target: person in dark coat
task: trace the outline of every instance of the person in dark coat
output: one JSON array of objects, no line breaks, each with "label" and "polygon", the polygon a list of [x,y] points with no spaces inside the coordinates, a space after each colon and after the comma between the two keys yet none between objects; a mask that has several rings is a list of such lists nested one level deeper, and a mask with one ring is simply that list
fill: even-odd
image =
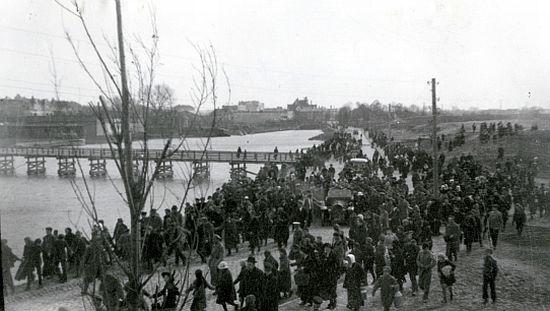
[{"label": "person in dark coat", "polygon": [[372,296],[374,296],[377,290],[381,288],[381,298],[384,309],[384,311],[389,311],[392,304],[394,300],[394,295],[398,289],[398,285],[396,280],[390,273],[392,268],[385,266],[383,269],[383,275],[378,278],[375,283],[372,292]]},{"label": "person in dark coat", "polygon": [[247,267],[247,272],[243,274],[242,278],[238,278],[233,282],[241,284],[239,290],[244,298],[249,295],[254,295],[259,300],[263,292],[263,286],[265,285],[264,278],[264,272],[263,272],[255,266],[256,260],[254,256],[249,256],[246,263]]},{"label": "person in dark coat", "polygon": [[15,289],[11,272],[11,268],[13,268],[16,261],[20,261],[20,259],[12,252],[11,248],[7,244],[7,240],[2,238],[1,242],[2,266],[3,286],[4,290],[4,294],[8,294],[6,288],[10,289],[13,294]]},{"label": "person in dark coat", "polygon": [[101,237],[96,233],[92,233],[92,239],[90,245],[86,250],[84,254],[82,262],[84,267],[82,293],[83,295],[86,294],[89,286],[95,279],[100,279],[103,274],[103,266],[106,262],[103,251]]},{"label": "person in dark coat", "polygon": [[280,296],[276,271],[277,272],[276,268],[270,263],[266,261],[265,266],[265,270],[263,290],[260,306],[261,306],[261,310],[270,311],[274,311],[278,310],[278,303]]},{"label": "person in dark coat", "polygon": [[54,266],[56,270],[61,266],[61,272],[58,280],[62,283],[67,282],[67,243],[64,238],[64,234],[59,234],[57,239],[54,243]]},{"label": "person in dark coat", "polygon": [[278,248],[287,247],[289,236],[290,235],[289,230],[289,220],[287,215],[282,208],[279,208],[276,215],[274,227],[274,239],[277,244]]},{"label": "person in dark coat", "polygon": [[374,262],[375,266],[376,278],[379,278],[383,273],[383,269],[386,264],[385,257],[386,249],[383,243],[379,243],[376,247],[375,251]]},{"label": "person in dark coat", "polygon": [[54,265],[53,261],[54,247],[55,238],[52,234],[52,228],[47,226],[46,231],[46,235],[42,238],[43,264],[43,273],[44,277],[48,277],[54,275]]},{"label": "person in dark coat", "polygon": [[438,272],[441,286],[443,294],[443,303],[447,303],[447,290],[449,293],[449,297],[451,302],[453,299],[453,295],[452,286],[456,281],[454,271],[456,269],[456,265],[446,258],[445,254],[438,254],[437,268]]},{"label": "person in dark coat", "polygon": [[[34,271],[36,264],[37,256],[40,257],[40,252],[37,253],[37,250],[32,240],[28,237],[24,238],[25,243],[22,262],[16,274],[15,279],[19,281],[26,279],[27,281],[26,286],[26,290],[30,290],[30,289],[35,277],[34,275]],[[41,279],[39,284],[41,286]]]},{"label": "person in dark coat", "polygon": [[524,208],[518,203],[514,203],[514,208],[513,223],[515,223],[518,236],[522,235],[523,228],[526,221],[526,214]]},{"label": "person in dark coat", "polygon": [[260,242],[259,238],[260,228],[260,220],[258,216],[252,215],[248,224],[247,233],[247,238],[249,243],[249,247],[251,254],[255,254],[256,250],[260,251]]},{"label": "person in dark coat", "polygon": [[[240,261],[240,267],[241,269],[239,274],[236,279],[235,279],[233,284],[241,283],[240,282],[241,280],[245,278],[245,275],[248,271],[245,260],[241,260],[243,261]],[[245,297],[242,290],[243,289],[242,284],[241,284],[237,292],[239,297],[240,305],[242,307]]]},{"label": "person in dark coat", "polygon": [[367,276],[369,272],[370,273],[374,282],[376,278],[374,267],[375,254],[375,250],[372,239],[368,236],[364,245],[359,245],[363,259],[363,267],[365,274],[365,280],[364,278],[365,285],[368,285],[368,280]]},{"label": "person in dark coat", "polygon": [[361,285],[364,278],[365,273],[363,269],[360,264],[355,261],[355,256],[351,254],[347,254],[347,268],[343,285],[343,287],[347,289],[348,301],[347,308],[354,311],[358,311],[364,304],[363,298],[361,292]]},{"label": "person in dark coat", "polygon": [[[265,252],[264,250],[264,266],[265,268],[268,264],[269,265],[276,271],[277,271],[279,267],[279,263],[277,261],[272,255],[270,251],[266,250]],[[265,269],[264,270],[265,272]]]},{"label": "person in dark coat", "polygon": [[436,263],[435,259],[434,259],[433,255],[429,249],[429,244],[425,242],[422,246],[422,250],[419,253],[417,259],[417,263],[419,275],[419,288],[424,291],[423,300],[425,302],[427,302],[431,283],[432,270]]},{"label": "person in dark coat", "polygon": [[489,298],[488,291],[488,287],[490,287],[490,292],[491,298],[494,304],[496,301],[496,296],[495,281],[497,277],[499,269],[498,268],[497,262],[492,256],[492,249],[487,249],[484,259],[483,272],[483,284],[482,291],[483,303],[486,304]]},{"label": "person in dark coat", "polygon": [[339,260],[338,254],[336,254],[330,244],[326,243],[324,246],[324,252],[322,257],[321,257],[318,274],[322,276],[320,285],[320,292],[319,296],[324,300],[329,300],[328,308],[332,309],[336,308],[336,304],[337,294],[336,292],[338,279],[340,274],[341,263]]},{"label": "person in dark coat", "polygon": [[229,216],[225,221],[224,226],[224,241],[225,247],[227,251],[227,256],[231,256],[232,249],[235,249],[235,252],[238,252],[239,237],[238,234],[237,225],[234,217],[233,216]]},{"label": "person in dark coat", "polygon": [[464,234],[464,243],[466,247],[466,251],[469,253],[472,249],[472,245],[476,238],[476,220],[472,212],[470,211],[467,215],[463,221],[461,226]]},{"label": "person in dark coat", "polygon": [[399,285],[399,289],[402,290],[404,281],[405,283],[405,274],[406,274],[404,257],[403,252],[400,241],[394,241],[392,250],[389,252],[390,256],[391,269],[391,273],[396,279]]},{"label": "person in dark coat", "polygon": [[222,305],[223,309],[227,311],[227,304],[234,306],[236,311],[239,305],[235,304],[236,296],[235,288],[233,283],[233,279],[231,273],[228,268],[228,264],[223,260],[218,266],[218,282],[216,288],[216,303]]},{"label": "person in dark coat", "polygon": [[404,254],[403,252],[405,263],[405,270],[408,274],[411,282],[412,295],[415,296],[418,290],[417,273],[418,270],[417,261],[418,254],[420,250],[414,239],[411,239],[404,247]]},{"label": "person in dark coat", "polygon": [[461,236],[461,230],[459,226],[455,221],[454,216],[449,216],[445,231],[444,238],[447,244],[447,257],[451,260],[457,261],[458,257],[457,253],[458,254]]},{"label": "person in dark coat", "polygon": [[[203,275],[202,270],[198,269],[195,272],[195,279],[190,286],[186,291],[186,296],[193,292],[193,298],[191,306],[189,311],[202,311],[206,309],[207,305],[206,292],[206,288],[214,290],[214,286],[210,285]],[[176,307],[176,305],[173,306]]]},{"label": "person in dark coat", "polygon": [[163,239],[161,235],[150,226],[146,230],[145,238],[143,244],[144,244],[143,249],[143,260],[145,264],[146,269],[153,270],[153,264],[157,263],[162,261],[163,255]]},{"label": "person in dark coat", "polygon": [[214,241],[211,254],[208,260],[208,265],[210,273],[210,277],[211,281],[210,282],[213,286],[217,286],[217,282],[218,272],[217,268],[224,258],[225,252],[224,246],[221,242],[221,238],[218,234],[214,236]]},{"label": "person in dark coat", "polygon": [[288,258],[286,250],[283,248],[280,249],[279,263],[278,280],[279,292],[282,293],[284,298],[288,298],[292,295],[291,286],[291,273],[290,262]]}]

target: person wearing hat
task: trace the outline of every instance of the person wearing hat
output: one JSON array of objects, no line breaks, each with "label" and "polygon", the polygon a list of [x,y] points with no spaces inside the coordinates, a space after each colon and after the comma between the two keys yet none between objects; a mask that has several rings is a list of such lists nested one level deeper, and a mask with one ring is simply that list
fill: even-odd
[{"label": "person wearing hat", "polygon": [[[263,293],[264,277],[264,272],[263,272],[255,266],[256,260],[254,256],[249,256],[246,262],[246,269],[234,282],[234,284],[239,283],[239,290],[242,297],[245,297],[249,295],[254,295],[259,300]],[[261,307],[261,300],[259,308],[263,310]]]},{"label": "person wearing hat", "polygon": [[365,277],[365,273],[363,269],[360,264],[356,262],[354,254],[348,254],[346,258],[347,264],[344,282],[343,286],[347,291],[348,297],[348,301],[347,308],[354,311],[358,311],[364,304],[363,298],[361,294],[361,288],[362,282]]},{"label": "person wearing hat", "polygon": [[451,260],[457,261],[458,257],[457,253],[458,254],[460,242],[461,235],[462,233],[459,225],[455,222],[455,218],[452,215],[448,217],[448,222],[445,228],[444,240],[446,241],[447,253],[447,257]]},{"label": "person wearing hat", "polygon": [[419,276],[418,283],[420,289],[424,291],[423,297],[423,301],[427,303],[431,283],[432,271],[433,267],[437,264],[432,253],[429,249],[429,244],[425,242],[422,246],[422,249],[419,253],[417,259],[418,272]]},{"label": "person wearing hat", "polygon": [[113,235],[113,239],[115,247],[115,248],[119,247],[119,240],[121,235],[128,230],[128,227],[124,223],[122,218],[118,218],[117,221],[117,222],[114,228]]},{"label": "person wearing hat", "polygon": [[227,251],[227,256],[231,256],[232,249],[235,249],[236,254],[238,252],[239,238],[239,234],[237,226],[237,220],[235,216],[230,214],[226,218],[224,222],[224,245]]},{"label": "person wearing hat", "polygon": [[212,250],[208,262],[208,266],[210,270],[210,281],[213,286],[217,286],[218,269],[218,265],[223,261],[225,253],[225,249],[221,241],[221,237],[215,233],[214,238],[214,242],[212,246]]},{"label": "person wearing hat", "polygon": [[260,299],[261,299],[261,304],[262,310],[269,311],[274,311],[278,310],[278,303],[280,295],[278,284],[277,270],[273,263],[269,261],[268,262],[264,261],[265,271],[262,295]]},{"label": "person wearing hat", "polygon": [[233,283],[233,279],[228,265],[226,261],[221,261],[218,266],[218,276],[216,290],[216,303],[222,305],[224,311],[227,311],[227,304],[231,305],[237,310],[239,306],[235,303],[236,297],[236,293],[235,288]]},{"label": "person wearing hat", "polygon": [[45,227],[46,235],[42,239],[42,246],[43,268],[43,277],[51,277],[54,273],[54,250],[55,238],[52,233],[52,227]]},{"label": "person wearing hat", "polygon": [[[206,292],[206,288],[213,290],[215,289],[204,277],[201,269],[197,269],[195,272],[195,280],[191,283],[190,287],[186,291],[186,298],[193,291],[193,298],[192,303],[190,309],[192,311],[202,311],[206,309],[207,305]],[[174,304],[174,309],[176,306]]]},{"label": "person wearing hat", "polygon": [[384,311],[389,311],[394,299],[394,294],[398,291],[399,287],[396,279],[390,274],[392,268],[385,266],[383,270],[383,275],[378,278],[375,283],[373,288],[372,295],[374,297],[377,290],[381,288],[381,298],[384,309]]},{"label": "person wearing hat", "polygon": [[[319,268],[321,269],[320,274],[323,275],[320,286],[320,297],[324,300],[329,300],[328,308],[332,309],[336,308],[336,302],[337,294],[336,292],[338,279],[340,275],[340,271],[342,267],[343,258],[343,254],[340,254],[339,251],[334,251],[335,247],[331,246],[329,243],[325,243],[323,254],[321,255]],[[339,248],[337,244],[335,248]],[[339,240],[339,234],[337,238]]]}]

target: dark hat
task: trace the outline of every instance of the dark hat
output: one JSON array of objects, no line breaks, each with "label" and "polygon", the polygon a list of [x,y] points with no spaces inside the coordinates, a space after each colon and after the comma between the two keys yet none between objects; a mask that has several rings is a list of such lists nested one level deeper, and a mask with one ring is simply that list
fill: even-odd
[{"label": "dark hat", "polygon": [[329,243],[325,243],[324,242],[323,247],[327,247],[332,248],[332,245]]},{"label": "dark hat", "polygon": [[247,262],[252,263],[256,263],[256,260],[254,256],[249,256],[247,260]]},{"label": "dark hat", "polygon": [[171,277],[171,274],[168,272],[162,272],[161,274],[161,278],[162,277],[166,276]]},{"label": "dark hat", "polygon": [[48,231],[54,230],[50,227],[46,227],[45,230],[50,230]]}]

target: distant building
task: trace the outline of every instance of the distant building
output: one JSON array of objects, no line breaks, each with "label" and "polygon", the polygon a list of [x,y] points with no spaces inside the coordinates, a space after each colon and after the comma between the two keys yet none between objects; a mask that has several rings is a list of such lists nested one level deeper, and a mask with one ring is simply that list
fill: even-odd
[{"label": "distant building", "polygon": [[175,111],[179,113],[188,112],[194,112],[196,110],[195,107],[194,107],[190,105],[178,105],[174,107]]},{"label": "distant building", "polygon": [[298,98],[291,104],[287,106],[287,110],[296,112],[297,111],[308,110],[317,109],[317,106],[311,104],[307,97],[304,97],[304,99],[298,99]]},{"label": "distant building", "polygon": [[297,98],[292,104],[287,106],[287,110],[293,113],[293,119],[297,120],[301,122],[315,123],[320,122],[326,122],[334,119],[337,113],[337,109],[328,109],[324,107],[318,107],[317,105],[313,105],[311,101],[306,96],[302,99]]},{"label": "distant building", "polygon": [[262,111],[264,108],[264,104],[256,100],[251,100],[253,101],[239,101],[238,104],[238,111],[242,111],[255,112]]},{"label": "distant building", "polygon": [[44,99],[28,98],[17,95],[13,98],[6,97],[0,100],[0,115],[5,116],[17,116],[21,117],[26,116],[43,116],[63,114],[75,114],[83,112],[87,110],[87,107],[82,106],[76,102],[52,99],[50,100]]}]

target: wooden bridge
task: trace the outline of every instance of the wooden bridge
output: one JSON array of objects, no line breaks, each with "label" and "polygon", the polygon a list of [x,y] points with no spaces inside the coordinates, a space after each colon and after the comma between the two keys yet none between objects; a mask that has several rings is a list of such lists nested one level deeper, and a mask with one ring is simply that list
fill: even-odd
[{"label": "wooden bridge", "polygon": [[[39,175],[45,173],[45,158],[55,158],[59,160],[59,166],[58,175],[63,176],[71,176],[75,175],[74,158],[81,158],[90,159],[90,176],[102,176],[106,174],[106,167],[105,160],[117,158],[119,154],[114,154],[107,148],[68,148],[0,148],[0,174],[9,175],[14,174],[13,157],[23,157],[27,159],[27,174],[32,175]],[[188,162],[199,163],[220,162],[229,163],[233,167],[234,165],[259,164],[268,163],[292,165],[300,159],[302,153],[282,152],[277,153],[271,152],[244,152],[239,153],[235,151],[193,150],[181,150],[174,153],[163,161],[162,166],[166,166],[168,178],[172,176],[172,162]],[[148,149],[148,161],[157,161],[162,155],[162,149]],[[133,149],[133,159],[137,162],[145,160],[145,150]]]}]

